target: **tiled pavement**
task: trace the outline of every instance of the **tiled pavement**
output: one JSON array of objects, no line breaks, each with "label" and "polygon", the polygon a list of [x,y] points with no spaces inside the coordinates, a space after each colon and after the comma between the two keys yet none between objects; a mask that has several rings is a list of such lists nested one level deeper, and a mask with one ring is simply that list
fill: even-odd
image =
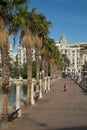
[{"label": "tiled pavement", "polygon": [[[39,101],[33,106],[24,110],[21,118],[16,119],[12,122],[9,123],[9,126],[7,130],[87,130],[87,95],[83,93],[79,86],[75,84],[74,83],[74,82],[66,78],[64,79],[58,80],[54,83],[53,88],[50,92],[45,95],[44,96],[41,100],[40,98]],[[68,89],[65,93],[63,90],[63,87],[64,83],[67,83]]]}]

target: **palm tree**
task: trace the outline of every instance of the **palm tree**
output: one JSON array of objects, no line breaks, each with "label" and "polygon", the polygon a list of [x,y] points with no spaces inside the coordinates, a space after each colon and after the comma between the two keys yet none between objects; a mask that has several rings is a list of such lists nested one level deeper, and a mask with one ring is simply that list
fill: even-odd
[{"label": "palm tree", "polygon": [[52,54],[50,59],[51,61],[50,60],[51,64],[52,76],[53,78],[57,78],[54,76],[56,76],[56,72],[60,69],[62,68],[62,64],[64,64],[62,62],[60,53],[58,49],[54,43],[51,45],[52,47],[51,46],[52,50]]},{"label": "palm tree", "polygon": [[[47,41],[47,45],[45,41],[45,46],[43,54],[43,56],[45,59],[45,64],[47,64],[47,66],[45,67],[46,71],[46,75],[48,76],[48,64],[50,64],[51,77],[53,74],[52,75],[54,69],[55,71],[56,72],[61,63],[62,63],[60,58],[60,54],[58,49],[55,44],[55,41],[52,39],[48,38]],[[49,63],[47,63],[47,62],[48,62]]]},{"label": "palm tree", "polygon": [[28,84],[27,97],[27,105],[31,105],[31,92],[32,78],[32,62],[31,49],[33,45],[33,42],[31,36],[30,38],[29,27],[28,27],[26,28],[25,28],[24,32],[22,34],[22,44],[25,48],[26,46],[26,52],[27,66],[27,76]]},{"label": "palm tree", "polygon": [[39,14],[37,13],[37,9],[33,8],[35,9],[32,9],[31,14],[32,24],[32,28],[31,29],[34,40],[34,44],[36,55],[36,91],[39,92],[39,65],[40,67],[39,57],[41,54],[41,50],[43,42],[43,38],[44,34],[47,34],[48,33],[48,29],[51,24],[46,18],[43,14]]},{"label": "palm tree", "polygon": [[35,54],[36,58],[36,90],[37,94],[39,91],[39,69],[40,59],[39,59],[41,47],[42,47],[42,40],[39,36],[40,27],[41,25],[39,15],[37,12],[37,9],[35,8],[33,8],[31,12],[31,18],[32,22],[31,29],[34,43],[34,47],[36,55]]},{"label": "palm tree", "polygon": [[26,0],[0,0],[0,46],[1,52],[2,68],[2,82],[3,98],[3,102],[2,115],[2,119],[4,123],[7,119],[8,111],[8,101],[9,85],[9,65],[8,60],[9,62],[8,58],[9,42],[8,38],[9,34],[8,36],[8,30],[10,27],[14,15],[16,14],[17,10],[18,7],[26,2]]},{"label": "palm tree", "polygon": [[31,52],[33,47],[34,47],[33,42],[34,44],[34,38],[33,40],[31,30],[32,24],[31,13],[29,12],[27,6],[25,8],[21,8],[18,13],[16,17],[15,16],[16,26],[17,24],[21,33],[20,34],[20,43],[22,43],[22,46],[26,48],[26,53],[27,67],[27,80],[28,84],[27,97],[27,105],[31,105],[31,92],[32,78],[32,56]]},{"label": "palm tree", "polygon": [[64,63],[64,68],[66,71],[66,67],[69,67],[70,61],[66,54],[62,54],[62,59]]},{"label": "palm tree", "polygon": [[[36,82],[37,80],[36,87],[38,92],[39,88],[39,60],[40,52],[42,45],[42,40],[41,36],[42,32],[46,32],[47,30],[47,27],[46,22],[48,25],[48,22],[45,17],[46,16],[44,16],[41,14],[37,14],[36,9],[32,9],[31,13],[30,11],[29,13],[26,7],[23,11],[23,8],[21,11],[20,9],[20,14],[18,14],[20,18],[21,19],[16,20],[19,21],[20,24],[21,22],[22,30],[21,36],[22,44],[25,48],[26,46],[27,58],[27,69],[28,69],[27,71],[28,75],[27,73],[28,79],[28,89],[27,100],[28,104],[31,104],[31,90],[32,74],[32,66],[31,62],[32,64],[31,55],[31,48],[33,48],[34,46],[36,53]],[[41,21],[43,20],[44,22]],[[46,31],[44,31],[45,29]]]}]

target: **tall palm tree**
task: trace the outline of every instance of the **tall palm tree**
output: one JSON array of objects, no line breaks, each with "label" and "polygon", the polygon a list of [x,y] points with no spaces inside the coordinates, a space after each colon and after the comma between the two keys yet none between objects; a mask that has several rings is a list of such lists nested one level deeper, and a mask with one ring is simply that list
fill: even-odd
[{"label": "tall palm tree", "polygon": [[50,60],[51,66],[51,73],[52,73],[51,75],[54,79],[55,77],[55,75],[58,70],[59,66],[63,67],[62,66],[62,62],[60,53],[58,49],[55,44],[55,42],[54,42],[52,43],[51,44],[51,52],[52,52]]},{"label": "tall palm tree", "polygon": [[[48,38],[46,41],[48,42],[46,43],[45,41],[44,51],[43,52],[43,56],[45,60],[45,64],[47,64],[47,66],[45,67],[46,71],[46,73],[48,73],[47,69],[48,71],[48,64],[50,64],[51,71],[51,73],[52,71],[51,76],[53,75],[53,70],[57,71],[58,70],[56,70],[60,63],[61,63],[60,54],[58,49],[55,44],[55,41],[52,39]],[[49,75],[47,74],[46,74],[47,76]],[[47,62],[48,62],[49,63],[47,63]],[[55,69],[53,69],[53,68],[54,68]]]},{"label": "tall palm tree", "polygon": [[40,59],[39,59],[41,47],[42,47],[42,40],[39,36],[40,27],[41,25],[39,15],[37,12],[37,9],[35,8],[33,8],[31,12],[31,16],[32,24],[31,29],[34,42],[34,46],[35,52],[36,56],[35,54],[36,58],[36,91],[38,94],[39,90],[39,69]]},{"label": "tall palm tree", "polygon": [[29,12],[27,7],[23,8],[22,7],[19,11],[19,12],[16,17],[15,20],[16,18],[15,22],[16,20],[16,25],[17,23],[21,32],[20,39],[20,43],[22,43],[22,46],[26,48],[26,53],[27,67],[27,79],[28,83],[27,98],[27,105],[31,105],[31,93],[32,79],[32,56],[31,52],[33,47],[34,39],[32,37],[31,28],[32,24],[31,13]]},{"label": "tall palm tree", "polygon": [[17,8],[20,8],[18,7],[26,2],[26,0],[0,0],[0,46],[1,52],[2,68],[2,80],[3,100],[2,116],[2,120],[5,121],[7,120],[8,108],[8,99],[9,87],[8,89],[9,83],[9,65],[8,60],[9,62],[8,57],[9,44],[8,35],[8,30],[10,27],[12,20],[13,16],[16,14],[17,10]]},{"label": "tall palm tree", "polygon": [[39,89],[39,65],[40,61],[39,63],[39,57],[41,54],[41,49],[43,45],[42,46],[43,42],[43,36],[48,33],[48,28],[50,27],[51,23],[52,22],[49,22],[43,14],[38,14],[36,9],[35,8],[33,9],[32,10],[31,14],[33,18],[32,19],[33,23],[32,21],[32,33],[35,40],[34,44],[35,48],[36,56],[36,89],[38,93]]},{"label": "tall palm tree", "polygon": [[25,29],[23,33],[22,40],[22,44],[25,48],[26,46],[26,52],[27,66],[27,76],[28,84],[27,97],[27,105],[31,105],[31,92],[32,78],[32,60],[31,49],[33,46],[33,42],[31,36],[30,38],[29,27],[28,27],[26,28]]},{"label": "tall palm tree", "polygon": [[69,67],[70,61],[66,54],[62,54],[62,58],[64,65],[64,70],[65,70]]},{"label": "tall palm tree", "polygon": [[[40,40],[38,34],[38,30],[37,26],[38,27],[37,25],[39,25],[38,22],[39,24],[39,19],[37,14],[33,12],[35,11],[34,10],[33,8],[31,12],[28,12],[28,8],[22,9],[24,8],[21,8],[19,14],[18,12],[18,16],[16,16],[17,22],[17,23],[20,27],[22,31],[21,32],[21,42],[24,47],[26,47],[26,53],[27,51],[26,55],[27,59],[26,57],[27,61],[27,68],[28,72],[27,70],[28,82],[28,88],[27,99],[27,103],[30,104],[31,104],[31,90],[32,74],[32,66],[31,62],[32,64],[31,55],[31,50],[33,47],[38,48],[36,49],[37,51],[35,52],[39,52],[38,49],[40,47],[41,45],[41,38]],[[36,63],[39,63],[38,60],[39,59],[36,59]],[[37,65],[37,70],[39,70],[38,66],[40,65]],[[38,77],[39,79],[39,75],[37,72]],[[36,57],[38,57],[37,55]]]}]

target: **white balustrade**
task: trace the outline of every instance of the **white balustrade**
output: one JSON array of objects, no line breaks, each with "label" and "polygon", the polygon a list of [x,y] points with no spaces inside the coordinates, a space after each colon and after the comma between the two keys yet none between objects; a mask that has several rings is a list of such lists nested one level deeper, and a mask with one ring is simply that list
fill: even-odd
[{"label": "white balustrade", "polygon": [[[10,85],[12,83],[16,84],[16,109],[19,109],[20,107],[20,89],[22,82],[22,78],[21,77],[18,79],[14,79],[10,78]],[[22,116],[21,115],[21,108],[18,112],[18,117]]]},{"label": "white balustrade", "polygon": [[[16,86],[17,84],[16,89],[16,110],[20,108],[20,81],[18,82],[17,82]],[[18,117],[21,117],[21,110],[19,110],[18,113]]]},{"label": "white balustrade", "polygon": [[44,97],[42,95],[42,79],[40,79],[40,98]]},{"label": "white balustrade", "polygon": [[31,93],[31,104],[34,105],[35,104],[34,95],[34,90],[35,80],[33,78],[32,82]]},{"label": "white balustrade", "polygon": [[47,89],[47,77],[45,77],[45,93]]},{"label": "white balustrade", "polygon": [[51,88],[50,84],[51,85],[50,81],[50,77],[48,77],[48,89],[50,92],[50,86]]}]

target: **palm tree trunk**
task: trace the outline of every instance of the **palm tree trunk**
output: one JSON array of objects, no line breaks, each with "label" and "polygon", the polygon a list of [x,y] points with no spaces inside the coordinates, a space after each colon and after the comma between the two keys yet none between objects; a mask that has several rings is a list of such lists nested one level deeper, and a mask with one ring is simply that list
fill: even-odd
[{"label": "palm tree trunk", "polygon": [[45,60],[43,56],[42,57],[42,82],[43,80],[42,85],[43,83],[42,88],[42,92],[44,95],[45,85]]},{"label": "palm tree trunk", "polygon": [[42,71],[44,71],[43,79],[45,76],[45,60],[43,56],[42,58]]},{"label": "palm tree trunk", "polygon": [[[45,65],[46,66],[46,77],[48,77],[48,61],[47,60]],[[48,60],[48,59],[47,59]]]},{"label": "palm tree trunk", "polygon": [[3,92],[2,90],[3,94],[3,102],[2,105],[3,103],[2,114],[2,120],[5,121],[7,120],[8,110],[8,101],[9,87],[9,66],[8,53],[8,49],[7,45],[2,45],[4,46],[2,50],[1,48],[1,53],[2,67],[2,88]]},{"label": "palm tree trunk", "polygon": [[31,50],[28,46],[28,48],[26,48],[26,52],[27,64],[27,75],[28,79],[27,77],[28,82],[28,86],[27,95],[27,105],[31,105],[31,93],[32,79],[32,59],[31,54]]},{"label": "palm tree trunk", "polygon": [[39,63],[40,65],[39,60],[39,49],[36,48],[36,91],[38,94],[39,90]]},{"label": "palm tree trunk", "polygon": [[48,58],[46,61],[45,67],[46,65],[45,69],[46,67],[46,91],[48,91]]}]

